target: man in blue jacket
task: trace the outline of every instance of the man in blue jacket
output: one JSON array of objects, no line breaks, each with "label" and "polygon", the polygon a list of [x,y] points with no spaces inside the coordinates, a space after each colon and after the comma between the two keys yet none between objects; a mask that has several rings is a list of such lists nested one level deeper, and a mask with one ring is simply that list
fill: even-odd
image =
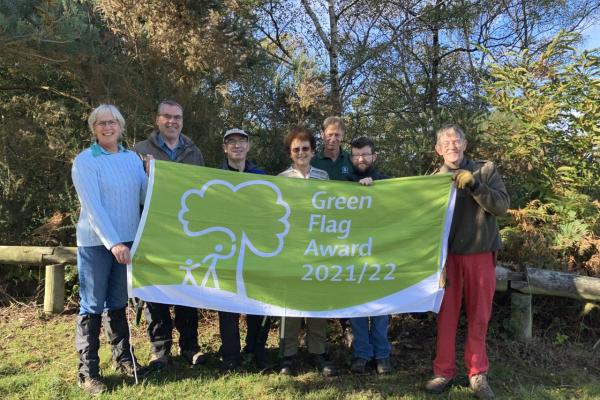
[{"label": "man in blue jacket", "polygon": [[[235,128],[226,131],[223,138],[223,149],[226,156],[221,168],[225,170],[258,174],[266,174],[263,170],[259,169],[255,164],[247,160],[247,155],[250,149],[250,139],[248,133],[241,129]],[[219,327],[222,344],[220,350],[222,360],[221,371],[225,373],[236,370],[241,364],[239,324],[239,313],[219,311]],[[255,315],[246,315],[247,326],[246,345],[243,352],[252,356],[258,369],[267,370],[273,368],[266,351],[266,343],[270,326],[270,317]]]},{"label": "man in blue jacket", "polygon": [[[353,358],[351,368],[352,373],[364,373],[369,362],[374,360],[377,374],[386,374],[392,371],[390,360],[391,345],[387,337],[389,318],[387,314],[378,316],[351,318],[350,322],[353,334],[352,347]],[[353,170],[348,179],[365,186],[373,185],[373,180],[388,179],[389,177],[379,172],[374,166],[377,156],[373,142],[368,138],[363,136],[354,139],[351,143],[351,153],[350,158],[353,165]]]}]

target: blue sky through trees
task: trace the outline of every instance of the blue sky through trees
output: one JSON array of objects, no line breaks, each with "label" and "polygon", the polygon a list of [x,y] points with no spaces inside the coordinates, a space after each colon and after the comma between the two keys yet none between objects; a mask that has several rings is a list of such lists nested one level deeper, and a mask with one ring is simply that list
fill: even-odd
[{"label": "blue sky through trees", "polygon": [[581,47],[588,50],[595,48],[600,48],[600,21],[597,22],[584,31],[582,33],[584,37],[584,41]]}]

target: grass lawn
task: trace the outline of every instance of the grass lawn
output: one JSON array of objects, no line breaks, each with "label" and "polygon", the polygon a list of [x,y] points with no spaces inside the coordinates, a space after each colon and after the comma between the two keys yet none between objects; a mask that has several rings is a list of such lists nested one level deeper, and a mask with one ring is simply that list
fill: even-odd
[{"label": "grass lawn", "polygon": [[[180,357],[174,357],[172,368],[152,375],[138,385],[117,375],[110,365],[110,350],[104,341],[101,350],[101,368],[110,390],[98,398],[115,399],[250,399],[254,400],[279,399],[472,399],[463,371],[449,392],[439,396],[426,395],[419,387],[430,376],[435,334],[435,317],[429,314],[393,316],[389,334],[393,344],[392,361],[396,372],[386,376],[378,376],[374,373],[358,376],[349,374],[350,351],[343,343],[338,323],[331,323],[331,352],[342,369],[341,377],[324,378],[306,366],[302,373],[294,377],[281,376],[275,373],[260,374],[247,363],[241,372],[229,375],[219,375],[217,350],[220,343],[215,313],[202,312],[200,324],[201,346],[210,356],[207,365],[190,367]],[[562,309],[568,316],[546,315],[540,311],[534,318],[536,336],[532,344],[525,345],[510,340],[504,329],[507,306],[497,306],[490,330],[488,343],[491,366],[489,379],[498,399],[600,399],[600,345],[593,349],[599,328],[586,326],[578,314],[583,304],[569,301]],[[0,308],[0,399],[78,399],[87,397],[76,385],[77,356],[74,347],[75,309],[70,310],[59,316],[45,317],[38,306],[12,305]],[[145,364],[150,356],[144,322],[138,327],[132,326],[133,342],[140,361]],[[269,346],[273,361],[277,358],[277,327],[270,333]],[[547,310],[547,306],[536,301],[536,309]],[[463,340],[464,332],[461,328],[459,343]]]}]

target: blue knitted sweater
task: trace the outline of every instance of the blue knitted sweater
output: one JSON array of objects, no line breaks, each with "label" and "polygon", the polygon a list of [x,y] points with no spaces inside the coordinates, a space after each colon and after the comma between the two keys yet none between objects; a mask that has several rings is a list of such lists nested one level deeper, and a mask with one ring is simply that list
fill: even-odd
[{"label": "blue knitted sweater", "polygon": [[77,241],[77,246],[94,246],[103,245],[109,250],[116,244],[134,240],[140,219],[140,205],[144,201],[147,185],[147,178],[140,158],[133,152],[122,148],[116,153],[100,152],[92,146],[82,152],[75,158],[72,168],[72,179],[80,201],[81,209],[76,231]]}]

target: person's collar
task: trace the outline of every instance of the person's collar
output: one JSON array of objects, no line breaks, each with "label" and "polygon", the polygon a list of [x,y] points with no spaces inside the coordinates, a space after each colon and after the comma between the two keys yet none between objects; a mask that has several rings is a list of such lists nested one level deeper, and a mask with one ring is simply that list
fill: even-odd
[{"label": "person's collar", "polygon": [[342,151],[341,147],[338,148],[337,157],[336,155],[335,159],[325,153],[325,150],[323,150],[323,154],[325,158],[332,159],[330,160],[335,161],[342,157]]},{"label": "person's collar", "polygon": [[459,169],[465,169],[468,163],[468,161],[466,157],[463,157],[458,167],[459,168],[454,168],[444,163],[440,170],[442,171],[440,172],[451,172],[455,171]]},{"label": "person's collar", "polygon": [[[110,152],[106,150],[96,142],[94,142],[91,146],[90,148],[94,157],[97,157],[103,155],[107,155],[116,154]],[[120,144],[118,144],[118,148],[117,153],[126,151],[126,149]]]},{"label": "person's collar", "polygon": [[[156,135],[157,144],[162,147],[169,147],[163,137],[160,133],[161,132],[157,131],[157,137]],[[178,139],[177,145],[172,149],[170,150],[175,150],[180,147],[184,145],[183,139],[181,134],[179,134]]]},{"label": "person's collar", "polygon": [[320,159],[329,159],[333,161],[337,161],[338,159],[346,157],[344,150],[343,150],[340,145],[338,156],[337,156],[336,160],[334,160],[325,154],[325,152],[323,148],[316,156],[317,157]]},{"label": "person's collar", "polygon": [[229,159],[226,159],[225,161],[227,168],[228,169],[232,171],[242,172],[244,172],[248,170],[249,168],[249,163],[246,159],[244,162],[244,169],[241,171],[237,168],[233,167],[230,163]]},{"label": "person's collar", "polygon": [[293,170],[302,177],[305,178],[307,178],[311,176],[311,172],[313,168],[312,166],[309,166],[306,176],[300,169],[294,167],[293,163],[290,168]]}]

